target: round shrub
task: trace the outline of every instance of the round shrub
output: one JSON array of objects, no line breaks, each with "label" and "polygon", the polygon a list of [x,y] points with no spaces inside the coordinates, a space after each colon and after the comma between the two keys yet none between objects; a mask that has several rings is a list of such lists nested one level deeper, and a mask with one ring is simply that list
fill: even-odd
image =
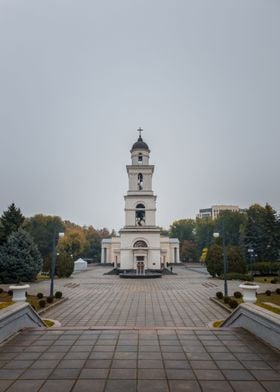
[{"label": "round shrub", "polygon": [[1,288],[0,289],[0,294],[3,293],[4,290]]},{"label": "round shrub", "polygon": [[264,278],[264,282],[268,281],[267,280],[267,278]]},{"label": "round shrub", "polygon": [[237,308],[238,304],[239,303],[235,300],[234,299],[230,299],[229,304],[230,308],[234,309]]},{"label": "round shrub", "polygon": [[243,297],[241,296],[243,296],[241,292],[237,291],[235,292],[234,293],[234,297],[239,299]]},{"label": "round shrub", "polygon": [[13,296],[13,291],[12,290],[8,290],[8,294],[9,296]]},{"label": "round shrub", "polygon": [[47,300],[47,303],[53,303],[53,297],[49,296],[48,296],[46,300]]},{"label": "round shrub", "polygon": [[268,297],[269,296],[271,295],[271,291],[270,290],[266,290],[265,293]]},{"label": "round shrub", "polygon": [[216,296],[218,299],[222,299],[223,297],[223,293],[222,292],[218,292],[217,291]]},{"label": "round shrub", "polygon": [[276,294],[280,294],[280,288],[277,288],[276,290]]},{"label": "round shrub", "polygon": [[40,308],[44,308],[46,305],[46,301],[43,299],[42,298],[39,302],[39,304]]},{"label": "round shrub", "polygon": [[57,291],[55,294],[55,298],[59,299],[62,298],[62,292],[61,291]]},{"label": "round shrub", "polygon": [[274,284],[278,283],[277,282],[277,278],[273,278],[272,280],[271,278],[271,283]]},{"label": "round shrub", "polygon": [[225,296],[224,298],[224,302],[225,304],[229,304],[230,298],[229,296]]},{"label": "round shrub", "polygon": [[38,299],[42,299],[43,297],[43,293],[39,292],[38,294],[37,292],[37,297]]}]

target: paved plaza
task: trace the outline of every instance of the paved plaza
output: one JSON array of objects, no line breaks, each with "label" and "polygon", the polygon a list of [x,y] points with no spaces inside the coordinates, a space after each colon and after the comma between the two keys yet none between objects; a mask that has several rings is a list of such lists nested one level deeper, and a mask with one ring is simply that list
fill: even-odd
[{"label": "paved plaza", "polygon": [[[257,339],[243,329],[209,329],[208,325],[211,321],[225,318],[227,313],[208,299],[222,288],[223,281],[210,279],[202,270],[179,267],[175,268],[176,276],[165,276],[161,279],[149,280],[128,280],[104,274],[109,268],[93,267],[89,271],[77,274],[73,279],[56,280],[56,290],[60,289],[69,300],[47,312],[43,317],[57,319],[62,323],[62,327],[54,329],[35,329],[22,332],[5,344],[0,347],[0,392],[48,391],[73,392],[164,391],[172,392],[187,391],[234,391],[275,392],[280,390],[280,368],[279,353]],[[36,294],[39,290],[48,294],[49,282],[32,284],[30,291]],[[230,293],[238,288],[238,284],[230,282]]]}]

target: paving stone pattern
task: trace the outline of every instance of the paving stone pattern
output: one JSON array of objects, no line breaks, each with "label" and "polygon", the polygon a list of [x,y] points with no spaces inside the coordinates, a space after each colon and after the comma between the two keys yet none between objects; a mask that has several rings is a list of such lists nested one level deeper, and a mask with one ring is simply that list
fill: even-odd
[{"label": "paving stone pattern", "polygon": [[[50,392],[127,392],[134,391],[143,392],[216,391],[257,392],[261,391],[280,392],[280,367],[279,354],[247,332],[239,329],[209,329],[207,326],[210,321],[226,318],[227,313],[208,299],[218,290],[222,290],[223,281],[209,279],[202,269],[198,272],[180,267],[176,268],[177,276],[166,276],[157,280],[123,280],[115,276],[102,276],[109,268],[95,267],[86,272],[78,274],[72,279],[55,281],[56,290],[61,290],[69,300],[45,314],[44,317],[56,319],[62,322],[63,327],[55,329],[36,329],[22,332],[10,341],[0,347],[0,392],[31,392],[35,391]],[[42,282],[37,284],[32,284],[30,291],[35,294],[40,291],[48,294],[49,282]],[[238,289],[238,282],[229,282],[230,293]]]},{"label": "paving stone pattern", "polygon": [[103,391],[137,391],[141,392],[156,391],[271,391],[279,391],[280,382],[279,359],[278,353],[256,339],[250,334],[242,330],[210,330],[198,329],[188,329],[92,330],[64,329],[23,332],[0,349],[1,364],[0,369],[0,391],[29,391],[58,391],[62,392]]},{"label": "paving stone pattern", "polygon": [[[207,275],[188,270],[183,267],[176,267],[177,276],[165,276],[160,279],[148,280],[137,280],[121,279],[117,276],[103,276],[104,272],[108,271],[108,268],[96,267],[86,273],[77,274],[72,280],[56,280],[56,288],[62,291],[72,301],[67,301],[64,305],[46,313],[46,317],[59,320],[63,326],[143,326],[156,327],[185,326],[189,327],[206,326],[210,322],[217,319],[224,319],[227,313],[209,300],[209,297],[222,288],[223,281],[217,280],[212,281]],[[31,289],[48,293],[49,282],[44,282]]]}]

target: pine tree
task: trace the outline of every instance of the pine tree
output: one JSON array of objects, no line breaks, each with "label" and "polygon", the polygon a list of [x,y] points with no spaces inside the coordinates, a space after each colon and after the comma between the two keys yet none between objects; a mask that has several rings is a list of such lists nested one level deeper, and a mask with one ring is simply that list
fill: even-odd
[{"label": "pine tree", "polygon": [[0,281],[4,283],[15,283],[34,280],[41,268],[42,260],[40,253],[31,236],[27,232],[20,228],[19,230],[12,233],[8,238],[5,244],[0,249]]},{"label": "pine tree", "polygon": [[1,224],[0,227],[0,245],[6,242],[9,236],[9,235],[18,230],[21,225],[23,224],[25,218],[24,217],[21,212],[19,208],[16,208],[15,204],[13,202],[8,208],[6,211],[4,211],[0,219]]}]

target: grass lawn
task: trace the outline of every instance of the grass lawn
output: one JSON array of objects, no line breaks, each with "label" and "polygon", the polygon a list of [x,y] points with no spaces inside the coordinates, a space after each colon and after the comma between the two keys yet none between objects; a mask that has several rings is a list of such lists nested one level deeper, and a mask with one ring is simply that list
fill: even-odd
[{"label": "grass lawn", "polygon": [[[265,303],[269,303],[274,304],[280,307],[280,294],[273,292],[272,291],[271,295],[267,295],[264,293],[257,294],[257,300],[256,305],[257,305],[273,312],[277,314],[280,314],[280,308],[274,307],[272,305],[268,305]],[[230,298],[236,300],[239,304],[243,303],[243,299],[241,298],[235,298],[234,296],[230,296]],[[219,299],[216,297],[215,299],[217,300],[227,307],[231,310],[232,310],[229,305],[224,303],[223,299]]]},{"label": "grass lawn", "polygon": [[277,282],[275,283],[279,283],[280,281],[279,277],[275,276],[271,276],[272,275],[268,276],[254,276],[254,282],[263,283],[271,283],[271,280],[277,279]]},{"label": "grass lawn", "polygon": [[[47,297],[45,295],[43,298],[39,299],[37,296],[33,295],[27,295],[27,302],[31,305],[32,305],[35,310],[38,311],[44,308],[46,308],[55,303],[60,301],[60,299],[54,298],[52,303],[48,303],[47,301]],[[3,291],[0,295],[0,310],[4,308],[13,304],[12,300],[12,296],[10,296],[7,292]],[[45,301],[45,307],[41,307],[40,303],[41,299]]]}]

